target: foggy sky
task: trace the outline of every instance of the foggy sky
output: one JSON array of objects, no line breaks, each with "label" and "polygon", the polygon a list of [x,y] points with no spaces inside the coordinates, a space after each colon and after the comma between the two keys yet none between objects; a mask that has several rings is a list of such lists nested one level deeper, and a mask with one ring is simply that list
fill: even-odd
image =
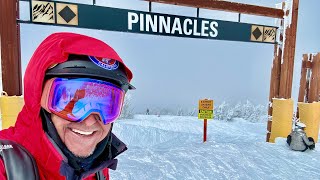
[{"label": "foggy sky", "polygon": [[[252,43],[184,38],[159,36],[85,29],[25,24],[21,24],[22,71],[23,75],[27,64],[33,52],[43,39],[54,32],[73,32],[88,35],[102,40],[115,49],[126,64],[132,71],[134,76],[132,83],[137,89],[131,92],[132,102],[136,112],[141,112],[150,107],[173,107],[196,108],[199,99],[206,98],[214,99],[216,105],[226,101],[232,103],[249,100],[256,104],[268,105],[271,67],[273,55],[273,45],[269,44]],[[296,51],[293,90],[293,96],[297,97],[299,85],[302,54],[320,52],[320,43],[319,22],[320,12],[316,9],[320,7],[320,0],[300,0]],[[133,0],[111,0],[105,1],[99,0],[97,5],[109,6],[121,8],[148,11],[148,2]],[[160,13],[173,14],[195,17],[197,9],[153,3],[152,11]],[[238,14],[200,9],[200,17],[233,21],[237,21]],[[240,21],[251,23],[267,25],[274,25],[275,20],[271,18],[243,15]],[[248,3],[274,7],[274,4],[282,1],[262,1],[245,0],[236,2]],[[21,13],[21,18],[28,19],[28,8],[22,4]],[[93,1],[77,1],[89,4]]]}]

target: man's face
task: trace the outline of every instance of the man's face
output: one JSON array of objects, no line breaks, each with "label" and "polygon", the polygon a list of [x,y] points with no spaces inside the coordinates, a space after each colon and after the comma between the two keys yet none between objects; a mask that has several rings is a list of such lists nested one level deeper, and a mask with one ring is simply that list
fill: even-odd
[{"label": "man's face", "polygon": [[97,116],[92,114],[85,119],[81,122],[72,122],[64,119],[56,115],[52,114],[52,120],[55,127],[62,141],[71,152],[76,156],[85,158],[91,155],[95,149],[98,143],[104,139],[108,134],[111,128],[111,124],[104,125],[102,121]]}]

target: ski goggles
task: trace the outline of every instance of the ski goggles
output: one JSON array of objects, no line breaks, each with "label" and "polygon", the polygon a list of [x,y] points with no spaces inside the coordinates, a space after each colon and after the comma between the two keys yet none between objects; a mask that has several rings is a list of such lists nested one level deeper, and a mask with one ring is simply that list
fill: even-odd
[{"label": "ski goggles", "polygon": [[77,78],[73,79],[63,78],[53,78],[47,82],[45,88],[48,93],[45,98],[41,98],[45,100],[46,109],[58,116],[67,120],[75,122],[80,122],[87,118],[91,114],[96,114],[100,116],[100,118],[104,124],[110,123],[116,120],[119,116],[121,112],[122,107],[125,94],[124,90],[117,86],[111,83],[100,80],[93,79],[87,78]]}]

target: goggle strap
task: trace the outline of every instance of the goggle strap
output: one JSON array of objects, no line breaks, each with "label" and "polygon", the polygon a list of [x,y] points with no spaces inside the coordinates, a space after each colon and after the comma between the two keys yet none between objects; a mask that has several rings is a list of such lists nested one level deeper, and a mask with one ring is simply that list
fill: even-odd
[{"label": "goggle strap", "polygon": [[42,92],[41,101],[41,107],[45,109],[47,112],[51,113],[51,112],[48,107],[49,96],[50,92],[53,82],[56,78],[51,78],[53,79],[50,79],[46,81]]}]

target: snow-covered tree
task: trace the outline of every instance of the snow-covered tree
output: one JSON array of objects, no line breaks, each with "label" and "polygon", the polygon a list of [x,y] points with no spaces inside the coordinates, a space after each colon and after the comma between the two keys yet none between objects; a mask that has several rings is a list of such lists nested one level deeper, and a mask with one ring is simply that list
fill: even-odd
[{"label": "snow-covered tree", "polygon": [[267,120],[267,107],[265,106],[259,105],[255,105],[249,101],[248,100],[244,103],[240,103],[242,102],[237,103],[235,106],[231,106],[227,103],[223,101],[220,105],[215,108],[215,119],[229,121],[235,118],[241,118],[247,120],[251,122],[258,122],[263,120],[263,119]]},{"label": "snow-covered tree", "polygon": [[227,120],[227,121],[232,119],[232,117],[233,113],[228,111],[230,111],[230,109],[229,104],[224,101],[221,104],[214,109],[214,118],[218,120]]},{"label": "snow-covered tree", "polygon": [[121,113],[119,119],[132,119],[134,117],[133,108],[131,106],[131,102],[132,98],[131,94],[127,93],[125,96],[125,97]]},{"label": "snow-covered tree", "polygon": [[183,116],[184,115],[184,111],[182,107],[179,107],[177,111],[177,114],[175,115],[179,116]]},{"label": "snow-covered tree", "polygon": [[196,108],[194,108],[190,111],[189,111],[187,115],[190,116],[197,116],[198,114],[198,109]]}]

